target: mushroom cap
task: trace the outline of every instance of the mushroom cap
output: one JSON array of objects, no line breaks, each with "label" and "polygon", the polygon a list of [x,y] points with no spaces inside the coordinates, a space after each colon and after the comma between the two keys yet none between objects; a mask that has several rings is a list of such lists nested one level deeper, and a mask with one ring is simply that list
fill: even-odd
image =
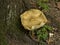
[{"label": "mushroom cap", "polygon": [[43,13],[43,12],[37,9],[31,9],[29,10],[24,12],[24,13],[20,15],[21,21],[22,24],[24,28],[29,30],[33,30],[37,29],[41,27],[45,24],[47,23],[47,19]]}]

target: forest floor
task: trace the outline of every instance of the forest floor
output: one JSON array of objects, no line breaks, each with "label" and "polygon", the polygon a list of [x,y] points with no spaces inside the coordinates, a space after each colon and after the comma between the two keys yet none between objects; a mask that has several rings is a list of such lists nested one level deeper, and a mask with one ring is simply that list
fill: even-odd
[{"label": "forest floor", "polygon": [[[14,2],[14,3],[11,3],[11,1],[8,1],[6,0],[4,1],[2,0],[0,1],[0,21],[1,23],[0,23],[0,45],[40,45],[39,43],[32,40],[29,36],[26,35],[25,33],[22,31],[21,30],[24,30],[21,28],[20,22],[19,22],[19,19],[20,18],[19,15],[20,15],[20,12],[23,12],[23,9],[21,9],[22,7],[20,8],[21,5],[19,6],[19,4],[21,4],[21,1],[17,0],[14,2],[14,0],[12,2]],[[56,28],[56,31],[54,32],[55,35],[54,35],[54,38],[53,39],[54,41],[49,44],[49,45],[60,45],[60,2],[55,2],[55,1],[52,1],[48,4],[50,7],[49,11],[46,12],[46,11],[43,10],[44,13],[46,14],[46,16],[48,18],[48,20],[50,20],[51,22],[50,25],[53,26],[54,28]],[[15,3],[17,5],[17,8],[16,9],[13,7]],[[12,11],[12,12],[9,12],[9,10]],[[14,8],[11,10],[11,8]],[[17,14],[18,16],[16,17]],[[21,9],[20,11],[19,9]],[[15,11],[17,12],[15,13]],[[20,3],[18,4],[18,3]],[[13,10],[15,10],[13,11]],[[12,12],[14,12],[12,13]],[[13,5],[12,5],[13,4]],[[10,6],[9,6],[10,5]],[[11,5],[12,5],[12,6]],[[24,7],[23,7],[24,8]],[[16,11],[17,10],[17,11]]]}]

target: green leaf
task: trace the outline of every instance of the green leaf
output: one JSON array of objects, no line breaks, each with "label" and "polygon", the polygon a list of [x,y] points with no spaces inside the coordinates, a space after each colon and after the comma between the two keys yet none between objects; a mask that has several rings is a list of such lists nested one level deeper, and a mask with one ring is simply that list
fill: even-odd
[{"label": "green leaf", "polygon": [[48,4],[44,3],[50,1],[48,0],[38,0],[37,3],[37,4],[45,10],[49,10],[49,8]]},{"label": "green leaf", "polygon": [[48,30],[51,31],[53,30],[53,27],[46,25],[43,26]]},{"label": "green leaf", "polygon": [[41,3],[40,5],[43,9],[48,10],[49,8],[49,6],[45,3]]},{"label": "green leaf", "polygon": [[41,29],[42,32],[46,32],[48,30],[44,27],[42,28]]},{"label": "green leaf", "polygon": [[37,33],[37,35],[41,34],[41,30],[38,30]]},{"label": "green leaf", "polygon": [[42,36],[43,40],[46,40],[48,37],[48,33],[43,34],[43,38]]},{"label": "green leaf", "polygon": [[44,39],[42,40],[46,40],[48,36],[48,32],[47,32],[46,28],[41,28],[41,29],[37,31],[37,36],[39,40]]}]

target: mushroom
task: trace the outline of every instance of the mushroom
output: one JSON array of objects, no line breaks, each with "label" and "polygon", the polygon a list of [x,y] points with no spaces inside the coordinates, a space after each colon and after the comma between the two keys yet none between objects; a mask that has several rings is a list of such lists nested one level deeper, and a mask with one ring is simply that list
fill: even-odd
[{"label": "mushroom", "polygon": [[30,31],[33,30],[37,29],[41,27],[47,23],[47,19],[43,13],[43,12],[37,9],[31,9],[27,11],[26,11],[22,14],[20,15],[21,21],[22,24],[24,28],[30,30]]}]

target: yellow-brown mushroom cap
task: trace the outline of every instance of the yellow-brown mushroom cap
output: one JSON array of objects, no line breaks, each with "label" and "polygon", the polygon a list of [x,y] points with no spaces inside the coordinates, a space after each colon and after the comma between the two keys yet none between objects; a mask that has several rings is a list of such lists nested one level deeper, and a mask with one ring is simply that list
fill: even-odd
[{"label": "yellow-brown mushroom cap", "polygon": [[27,11],[26,11],[22,14],[20,16],[22,25],[23,25],[25,29],[32,30],[37,29],[41,27],[47,23],[47,19],[43,13],[43,12],[37,9],[31,9]]}]

